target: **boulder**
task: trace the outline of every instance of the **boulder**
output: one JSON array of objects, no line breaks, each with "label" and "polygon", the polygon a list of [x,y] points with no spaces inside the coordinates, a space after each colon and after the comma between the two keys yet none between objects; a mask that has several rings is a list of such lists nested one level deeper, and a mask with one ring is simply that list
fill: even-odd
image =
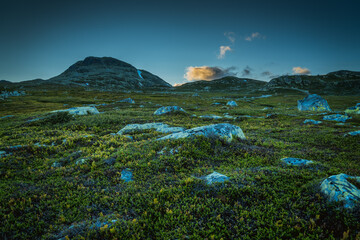
[{"label": "boulder", "polygon": [[121,175],[121,179],[125,181],[125,182],[129,182],[134,180],[132,178],[133,175],[131,171],[129,170],[131,169],[124,169],[123,171],[122,169]]},{"label": "boulder", "polygon": [[298,158],[286,157],[288,158],[282,158],[281,161],[288,165],[293,166],[305,166],[313,163],[313,161],[309,160],[302,159]]},{"label": "boulder", "polygon": [[139,132],[150,129],[154,129],[156,131],[164,133],[174,133],[184,131],[185,129],[181,127],[170,127],[169,125],[162,123],[146,123],[144,124],[131,124],[127,125],[116,134],[121,135],[122,135],[130,133]]},{"label": "boulder", "polygon": [[313,95],[309,95],[302,100],[298,100],[298,110],[301,111],[331,111],[330,107],[325,99],[324,99],[320,96],[316,94],[311,94]]},{"label": "boulder", "polygon": [[344,122],[349,119],[350,119],[352,118],[346,115],[336,114],[332,114],[334,115],[328,115],[323,117],[323,120],[333,121]]},{"label": "boulder", "polygon": [[118,101],[119,102],[126,103],[135,104],[135,101],[134,100],[130,98],[128,98]]},{"label": "boulder", "polygon": [[201,136],[201,135],[209,138],[212,137],[223,139],[228,142],[230,142],[235,138],[246,139],[246,138],[241,128],[237,126],[226,123],[221,123],[219,124],[215,124],[204,126],[194,128],[190,129],[180,132],[171,134],[158,139],[159,140],[177,139],[186,138],[197,136]]},{"label": "boulder", "polygon": [[238,106],[236,102],[234,101],[228,101],[226,105],[233,107]]},{"label": "boulder", "polygon": [[352,107],[349,108],[345,110],[345,113],[350,114],[360,114],[360,103],[357,103],[356,106]]},{"label": "boulder", "polygon": [[6,156],[6,152],[4,151],[0,151],[0,158],[1,158]]},{"label": "boulder", "polygon": [[154,112],[154,115],[162,115],[176,113],[186,113],[186,111],[182,108],[178,106],[168,106],[166,107],[162,107],[158,109]]},{"label": "boulder", "polygon": [[210,105],[221,105],[221,103],[217,102],[213,103]]},{"label": "boulder", "polygon": [[71,108],[63,110],[58,110],[52,111],[53,113],[60,112],[68,112],[69,114],[76,115],[83,115],[94,114],[98,114],[100,113],[97,109],[96,107],[75,107]]},{"label": "boulder", "polygon": [[360,190],[354,185],[347,180],[352,179],[360,184],[360,177],[355,177],[347,175],[342,173],[343,174],[334,175],[329,177],[322,182],[320,188],[321,188],[321,192],[328,196],[330,201],[338,201],[343,202],[345,208],[351,209],[355,206],[357,201],[359,204],[360,198]]},{"label": "boulder", "polygon": [[353,131],[346,134],[344,135],[347,136],[348,135],[353,136],[360,135],[360,130],[356,130],[358,131]]},{"label": "boulder", "polygon": [[203,115],[199,117],[205,119],[209,120],[216,119],[214,120],[220,119],[224,118],[223,117],[212,114],[208,115]]},{"label": "boulder", "polygon": [[315,124],[316,125],[322,123],[322,121],[318,121],[310,119],[306,119],[305,121],[304,119],[304,124]]},{"label": "boulder", "polygon": [[229,180],[230,178],[224,175],[214,171],[214,172],[204,177],[204,178],[208,185],[210,185],[214,183],[221,183]]}]

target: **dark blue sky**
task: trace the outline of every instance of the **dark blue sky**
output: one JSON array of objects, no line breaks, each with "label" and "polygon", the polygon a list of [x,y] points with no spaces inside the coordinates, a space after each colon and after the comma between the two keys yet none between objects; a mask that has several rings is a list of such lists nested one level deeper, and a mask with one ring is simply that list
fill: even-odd
[{"label": "dark blue sky", "polygon": [[[238,76],[267,80],[273,76],[285,74],[300,73],[322,74],[342,69],[360,71],[360,0],[282,1],[278,0],[220,1],[147,1],[143,0],[121,1],[77,1],[1,0],[0,8],[0,79],[19,81],[40,78],[47,79],[61,73],[72,64],[88,56],[111,56],[127,62],[138,68],[146,69],[172,84],[186,82],[183,74],[202,66],[225,68],[236,67],[229,72],[236,72]],[[195,80],[199,77],[198,72],[188,72],[187,78]],[[221,45],[225,54],[220,56]]]}]

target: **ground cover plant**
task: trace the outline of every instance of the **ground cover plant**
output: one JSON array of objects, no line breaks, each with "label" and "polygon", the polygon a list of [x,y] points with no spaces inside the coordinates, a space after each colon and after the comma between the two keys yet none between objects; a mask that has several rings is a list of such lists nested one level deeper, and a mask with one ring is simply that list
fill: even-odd
[{"label": "ground cover plant", "polygon": [[[201,93],[193,98],[193,93],[168,92],[118,93],[59,89],[44,91],[30,91],[24,96],[10,98],[1,102],[0,117],[14,115],[0,119],[0,188],[0,238],[5,239],[274,239],[278,238],[297,239],[360,239],[360,213],[359,206],[349,210],[343,208],[339,202],[330,202],[320,190],[320,184],[327,177],[341,173],[360,177],[360,137],[345,135],[360,128],[360,117],[355,114],[344,124],[325,120],[319,125],[304,124],[304,119],[322,120],[323,115],[313,112],[298,112],[297,101],[305,96],[300,93],[283,93],[266,98],[252,98],[239,93]],[[192,128],[217,123],[228,123],[241,127],[247,140],[236,139],[229,143],[223,140],[201,136],[195,138],[160,141],[155,140],[166,134],[150,130],[122,135],[115,134],[128,124],[160,122],[176,127]],[[333,111],[344,112],[347,107],[356,105],[359,99],[352,96],[325,96]],[[94,104],[101,114],[74,116],[64,113],[50,113],[51,111]],[[156,116],[152,113],[161,106],[181,106],[189,114],[181,114]],[[314,160],[314,165],[300,167],[284,165],[281,160],[284,156]],[[203,177],[215,171],[230,177],[230,181],[208,185]],[[238,116],[247,115],[252,117],[241,118],[203,119],[198,117],[207,114]],[[225,106],[228,100],[236,100],[238,107]],[[129,97],[135,100],[134,104],[117,102]],[[132,182],[124,178],[130,171]]]}]

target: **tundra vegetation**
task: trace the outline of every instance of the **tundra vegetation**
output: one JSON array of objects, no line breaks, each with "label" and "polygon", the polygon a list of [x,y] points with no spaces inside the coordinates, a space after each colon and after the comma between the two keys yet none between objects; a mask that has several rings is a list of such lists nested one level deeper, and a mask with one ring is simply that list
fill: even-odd
[{"label": "tundra vegetation", "polygon": [[[0,117],[14,115],[0,120],[0,238],[7,239],[269,239],[281,238],[294,239],[360,239],[360,212],[358,204],[350,209],[344,208],[341,202],[330,201],[320,190],[321,181],[331,176],[343,173],[353,176],[360,176],[360,136],[346,134],[360,129],[360,118],[358,114],[348,113],[351,118],[342,123],[324,120],[320,112],[298,111],[296,102],[306,96],[293,92],[280,94],[265,98],[256,98],[240,93],[203,92],[193,97],[193,93],[166,92],[122,93],[70,90],[65,88],[56,90],[27,91],[27,95],[8,98],[0,102]],[[230,142],[221,139],[201,136],[173,140],[155,141],[168,134],[151,129],[121,135],[116,133],[129,124],[140,124],[158,122],[173,126],[187,129],[218,123],[228,123],[241,128],[247,139],[234,139]],[[343,114],[346,109],[357,104],[360,99],[353,96],[324,96],[332,110]],[[79,116],[64,112],[51,111],[94,105],[101,113]],[[180,106],[188,114],[153,115],[160,106]],[[301,166],[287,165],[281,160],[288,157],[311,160],[311,164]],[[208,184],[205,177],[215,172],[224,175],[225,181]],[[212,114],[219,116],[232,116],[235,118],[201,118],[197,116]],[[319,124],[303,124],[306,119],[323,121]],[[118,102],[129,97],[136,103]],[[359,182],[354,179],[348,180],[359,189]],[[237,106],[226,106],[228,101],[236,101]]]}]

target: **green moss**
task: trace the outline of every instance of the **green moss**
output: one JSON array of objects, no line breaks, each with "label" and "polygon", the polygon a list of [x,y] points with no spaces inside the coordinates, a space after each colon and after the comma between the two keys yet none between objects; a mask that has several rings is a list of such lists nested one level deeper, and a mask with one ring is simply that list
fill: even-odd
[{"label": "green moss", "polygon": [[[296,100],[304,98],[298,95],[278,96],[247,101],[237,99],[238,107],[229,109],[210,105],[216,100],[212,97],[224,97],[242,98],[238,94],[202,93],[200,97],[192,97],[188,94],[178,94],[120,93],[114,98],[114,93],[56,90],[50,91],[32,91],[26,96],[5,101],[0,110],[1,116],[10,114],[16,117],[0,119],[0,149],[12,153],[0,158],[0,238],[15,239],[59,239],[67,236],[71,239],[183,239],[270,239],[281,238],[334,239],[347,234],[354,240],[360,231],[359,214],[342,210],[335,204],[331,204],[319,193],[318,186],[325,177],[343,172],[355,176],[360,176],[360,150],[358,146],[359,137],[343,137],[345,133],[360,125],[360,118],[354,117],[346,126],[336,127],[332,122],[313,127],[302,123],[308,114],[296,111]],[[240,126],[248,140],[236,140],[228,144],[220,140],[201,137],[171,141],[152,141],[164,135],[153,130],[132,134],[133,140],[124,136],[112,135],[129,123],[161,122],[174,126],[189,128],[220,122],[227,122]],[[201,119],[186,115],[154,116],[153,112],[159,107],[155,104],[181,106],[190,114],[204,115],[209,114],[250,115],[255,117],[238,122],[228,119],[205,122]],[[103,114],[71,117],[65,114],[46,115],[51,111],[61,109],[65,103],[70,107],[107,103],[97,107]],[[283,166],[279,161],[284,157],[299,157],[315,161],[312,167],[300,168]],[[352,97],[324,96],[334,110],[343,110],[357,101]],[[208,185],[200,178],[215,171],[230,177],[230,181],[223,184]],[[134,181],[126,182],[120,178],[123,169],[130,169],[133,174]],[[133,105],[116,103],[115,101],[130,97],[137,102]],[[47,116],[35,124],[26,124],[27,120]],[[278,116],[273,119],[262,118],[270,111]],[[8,147],[22,144],[20,148],[11,151]],[[264,106],[274,106],[272,110],[262,111]],[[82,159],[86,159],[80,165],[76,162]]]}]

